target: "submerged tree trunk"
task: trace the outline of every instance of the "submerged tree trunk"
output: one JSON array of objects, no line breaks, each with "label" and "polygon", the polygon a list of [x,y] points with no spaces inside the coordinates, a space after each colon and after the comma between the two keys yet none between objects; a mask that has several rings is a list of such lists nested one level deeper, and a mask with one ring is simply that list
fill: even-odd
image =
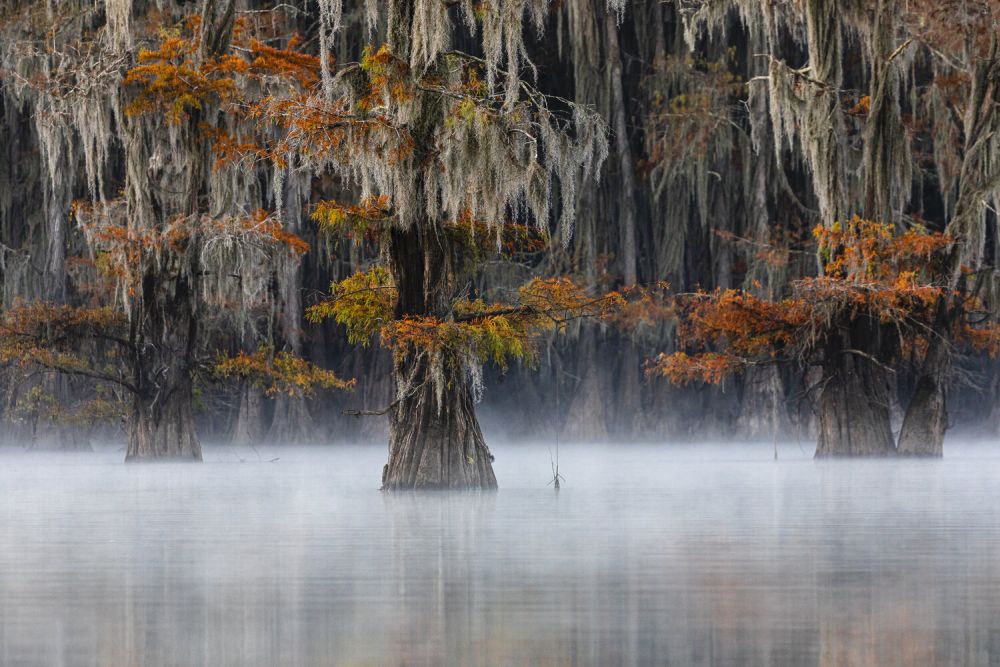
[{"label": "submerged tree trunk", "polygon": [[232,431],[231,442],[238,445],[259,443],[263,439],[266,431],[264,420],[263,408],[264,398],[261,390],[249,382],[244,381],[239,388],[239,404],[236,421]]},{"label": "submerged tree trunk", "polygon": [[[405,393],[390,411],[390,456],[383,472],[382,489],[496,489],[497,483],[492,467],[492,457],[482,435],[476,415],[470,387],[465,381],[452,382],[439,394],[435,384],[433,362],[425,355],[399,363],[393,373]],[[462,369],[444,369],[448,373]]]},{"label": "submerged tree trunk", "polygon": [[280,395],[275,398],[273,415],[271,425],[267,432],[266,439],[272,444],[296,444],[311,443],[319,440],[315,423],[304,398]]},{"label": "submerged tree trunk", "polygon": [[[879,381],[868,370],[859,368],[852,370],[843,368],[831,376],[821,395],[819,409],[819,436],[816,453],[816,457],[851,456],[888,456],[894,454],[893,438],[890,426],[888,404],[874,402],[869,398],[877,393],[874,384]],[[852,360],[845,363],[844,367],[868,366],[870,362],[859,364]]]},{"label": "submerged tree trunk", "polygon": [[934,374],[922,375],[918,381],[915,393],[907,409],[900,434],[898,451],[901,456],[942,457],[945,432],[947,428],[946,391],[941,377]]},{"label": "submerged tree trunk", "polygon": [[[865,457],[892,456],[895,452],[890,417],[889,389],[884,370],[873,360],[880,357],[877,349],[880,336],[876,324],[859,323],[847,332],[843,332],[827,351],[822,391],[819,401],[819,429],[816,457],[856,456]],[[852,340],[859,347],[851,347]]]},{"label": "submerged tree trunk", "polygon": [[784,387],[778,368],[774,366],[749,369],[745,376],[744,387],[739,405],[740,413],[736,423],[742,436],[750,438],[771,437],[775,439],[791,431]]},{"label": "submerged tree trunk", "polygon": [[[397,399],[389,411],[390,430],[389,460],[383,470],[382,489],[496,489],[490,453],[485,444],[478,422],[463,360],[447,349],[436,353],[415,352],[394,361],[393,376]],[[419,217],[405,222],[405,228],[394,227],[388,240],[389,264],[397,294],[394,318],[431,316],[444,320],[452,318],[451,307],[463,262],[448,236],[434,218]],[[413,202],[426,202],[424,169],[433,167],[434,134],[444,115],[442,97],[422,93],[414,103],[416,110],[409,124],[414,140],[413,171],[411,184]],[[404,0],[390,4],[388,42],[393,52],[408,62],[413,47],[411,29],[419,14],[417,0]]]},{"label": "submerged tree trunk", "polygon": [[[393,374],[397,395],[396,402],[389,411],[390,427],[389,460],[383,471],[382,489],[495,489],[497,485],[492,466],[492,458],[483,438],[475,412],[473,397],[461,361],[446,351],[435,357],[426,351],[395,362]],[[398,294],[396,316],[448,316],[449,291],[454,280],[454,263],[442,238],[431,225],[413,224],[409,230],[393,230],[391,242],[391,267]]]},{"label": "submerged tree trunk", "polygon": [[[136,379],[126,461],[176,459],[201,461],[202,452],[193,417],[193,372],[199,333],[200,259],[201,242],[199,224],[204,216],[216,213],[204,205],[212,187],[210,146],[203,139],[205,125],[213,126],[216,121],[214,109],[197,104],[182,123],[174,125],[159,119],[126,116],[122,127],[129,231],[169,238],[169,242],[144,246],[139,284],[130,305],[131,341],[134,348],[133,366]],[[204,0],[201,13],[199,59],[223,53],[231,37],[235,13],[235,0]]]},{"label": "submerged tree trunk", "polygon": [[151,268],[144,279],[141,299],[132,315],[133,326],[138,328],[135,338],[139,341],[136,364],[138,385],[134,400],[126,460],[184,459],[200,461],[202,457],[200,444],[193,421],[193,396],[191,372],[197,335],[197,270],[183,264],[193,261],[189,253],[178,253],[167,266]]},{"label": "submerged tree trunk", "polygon": [[194,427],[192,412],[191,380],[181,380],[171,385],[164,384],[155,395],[136,396],[130,428],[126,461],[147,460],[185,460],[200,461],[202,457],[200,442]]},{"label": "submerged tree trunk", "polygon": [[[88,452],[93,451],[90,440],[85,430],[78,425],[63,423],[46,418],[41,424],[37,424],[32,433],[32,449],[38,449],[56,451],[71,451]],[[40,380],[40,385],[46,393],[63,405],[72,405],[73,390],[66,376],[51,374]]]},{"label": "submerged tree trunk", "polygon": [[[884,349],[879,323],[862,318],[836,336],[838,342],[828,351],[824,375],[824,387],[820,400],[818,456],[887,456],[895,454],[895,444],[891,428],[891,401],[885,361],[892,359],[891,350]],[[897,155],[906,150],[900,147],[897,135],[901,134],[895,76],[889,62],[876,58],[871,65],[871,111],[865,125],[863,151],[864,180],[863,210],[866,218],[892,224],[903,206],[896,196],[896,180],[907,181],[909,177],[908,167],[893,162],[909,163]],[[840,39],[824,33],[839,23],[836,3],[810,0],[810,15],[814,20],[811,37],[837,49],[829,56],[839,69]],[[894,13],[880,0],[876,5],[872,39],[878,52],[888,57],[892,49]],[[892,169],[900,169],[905,173],[897,179]],[[833,216],[823,222],[828,225],[840,219]],[[833,136],[834,146],[842,138]],[[851,209],[841,204],[840,211]]]},{"label": "submerged tree trunk", "polygon": [[578,349],[582,351],[579,358],[584,360],[573,368],[580,376],[569,376],[576,380],[573,390],[565,392],[563,396],[569,398],[565,421],[560,434],[567,440],[597,442],[607,442],[610,438],[608,426],[608,397],[613,393],[608,387],[605,365],[592,363],[588,360],[600,358],[600,347],[595,325],[587,324],[581,334]]},{"label": "submerged tree trunk", "polygon": [[898,451],[903,456],[942,457],[944,437],[947,429],[947,378],[951,369],[951,360],[948,348],[949,342],[948,337],[951,327],[946,324],[948,320],[946,305],[941,303],[937,324],[918,377],[914,394],[907,407],[899,436]]}]

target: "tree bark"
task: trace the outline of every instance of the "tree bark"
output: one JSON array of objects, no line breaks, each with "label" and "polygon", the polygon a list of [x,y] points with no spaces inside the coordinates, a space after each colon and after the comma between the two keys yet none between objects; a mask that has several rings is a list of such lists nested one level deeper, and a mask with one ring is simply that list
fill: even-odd
[{"label": "tree bark", "polygon": [[[816,458],[844,456],[881,457],[896,454],[891,427],[889,389],[884,370],[874,359],[887,358],[879,353],[879,335],[877,323],[858,322],[849,331],[841,331],[828,348],[824,370],[823,387],[819,401],[819,430]],[[852,342],[859,347],[852,347]]]},{"label": "tree bark", "polygon": [[[446,349],[435,356],[428,352],[416,352],[394,361],[393,377],[398,398],[389,411],[390,429],[389,460],[383,470],[382,489],[496,489],[490,454],[481,433],[462,361],[455,353]],[[394,316],[398,318],[430,316],[445,320],[451,317],[451,306],[463,261],[436,220],[421,217],[391,231],[388,243],[389,264],[398,296]],[[433,164],[434,131],[442,119],[443,107],[440,97],[423,94],[415,103],[417,109],[410,127],[414,140],[413,201],[425,201],[423,169]],[[411,30],[417,8],[415,0],[404,0],[390,4],[388,41],[393,52],[407,62],[411,51]]]},{"label": "tree bark", "polygon": [[907,407],[899,436],[898,451],[902,456],[942,457],[944,437],[947,429],[947,380],[951,367],[951,359],[948,349],[951,328],[946,304],[942,298],[939,308],[935,329],[935,335],[931,338],[927,352],[919,373],[914,393]]},{"label": "tree bark", "polygon": [[239,404],[236,421],[232,433],[231,440],[232,444],[254,444],[260,442],[264,437],[266,430],[264,421],[263,406],[264,399],[261,390],[249,382],[244,381],[239,388]]},{"label": "tree bark", "polygon": [[315,442],[319,439],[315,423],[304,398],[279,395],[275,400],[272,421],[266,437],[271,444],[299,444]]},{"label": "tree bark", "polygon": [[611,120],[613,125],[618,155],[621,184],[620,202],[621,206],[619,214],[622,275],[624,284],[630,286],[636,284],[637,272],[635,182],[635,163],[633,159],[627,128],[623,87],[622,62],[618,35],[617,13],[609,8],[605,16],[611,97]]},{"label": "tree bark", "polygon": [[[180,459],[201,461],[202,453],[193,418],[192,372],[199,331],[199,239],[197,229],[191,229],[190,235],[171,242],[158,258],[144,257],[140,289],[130,305],[131,339],[135,350],[133,362],[136,384],[126,460]],[[127,120],[123,127],[130,226],[155,228],[159,234],[174,217],[181,216],[194,226],[204,213],[203,200],[208,188],[210,158],[208,144],[201,140],[200,124],[213,122],[213,110],[200,108],[192,112],[185,125],[168,132],[164,124],[136,118]],[[200,54],[204,57],[223,52],[231,38],[235,13],[235,0],[202,0]]]},{"label": "tree bark", "polygon": [[189,379],[178,378],[178,382],[171,385],[164,384],[155,396],[141,395],[135,398],[130,428],[126,461],[161,460],[179,460],[202,461],[201,446],[193,423],[191,384]]},{"label": "tree bark", "polygon": [[565,391],[563,396],[569,398],[566,419],[560,434],[567,440],[597,442],[606,442],[610,439],[608,407],[610,393],[608,379],[608,364],[595,363],[591,360],[600,358],[598,335],[595,324],[585,324],[578,343],[580,363],[575,364],[573,371],[581,375],[571,377],[577,380],[572,391]]},{"label": "tree bark", "polygon": [[[44,292],[47,299],[56,304],[63,304],[66,300],[66,251],[67,221],[66,216],[70,206],[71,194],[65,186],[59,189],[67,189],[65,193],[57,191],[50,192],[47,199],[49,224],[48,250],[45,262]],[[51,184],[49,189],[55,189]]]},{"label": "tree bark", "polygon": [[[497,489],[497,483],[492,467],[492,457],[482,435],[476,415],[470,388],[464,380],[451,382],[439,396],[434,381],[433,362],[425,355],[398,363],[394,375],[406,392],[390,412],[390,451],[389,460],[383,471],[382,488],[387,490],[404,489]],[[444,373],[461,372],[460,368],[446,368]]]},{"label": "tree bark", "polygon": [[745,374],[742,394],[739,403],[740,414],[735,422],[741,435],[749,438],[778,437],[790,432],[790,423],[782,378],[777,367],[772,366],[751,369]]},{"label": "tree bark", "polygon": [[[37,424],[33,430],[32,441],[32,449],[38,449],[54,451],[67,451],[88,452],[93,451],[88,435],[81,426],[63,423],[46,419],[43,423]],[[73,390],[66,376],[57,374],[49,374],[38,381],[45,392],[56,399],[61,405],[72,405],[73,395]]]},{"label": "tree bark", "polygon": [[915,393],[907,409],[899,439],[898,454],[906,456],[931,457],[942,457],[945,432],[947,428],[946,391],[940,378],[933,375],[923,375],[918,381]]},{"label": "tree bark", "polygon": [[138,381],[133,406],[126,461],[160,459],[202,460],[201,446],[194,426],[191,370],[198,333],[196,308],[197,290],[197,271],[193,265],[183,268],[183,264],[195,261],[190,253],[178,252],[166,266],[149,268],[143,282],[142,294],[132,315],[133,327],[139,327],[133,337],[142,342],[136,346],[137,358],[134,364]]}]

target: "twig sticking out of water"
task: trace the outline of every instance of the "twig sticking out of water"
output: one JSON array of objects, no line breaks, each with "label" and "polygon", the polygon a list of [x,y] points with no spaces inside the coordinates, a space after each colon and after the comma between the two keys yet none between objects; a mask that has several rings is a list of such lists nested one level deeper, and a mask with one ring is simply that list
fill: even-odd
[{"label": "twig sticking out of water", "polygon": [[555,459],[552,458],[552,453],[550,448],[550,462],[552,469],[552,478],[547,485],[553,485],[557,492],[560,488],[560,482],[566,479],[559,473],[558,454],[558,438],[557,440],[557,446]]},{"label": "twig sticking out of water", "polygon": [[559,491],[561,478],[564,481],[559,472],[559,460],[560,426],[558,418],[560,414],[560,372],[563,370],[559,367],[556,371],[555,393],[556,403],[556,413],[557,417],[555,425],[555,458],[553,459],[551,448],[549,449],[552,474],[552,478],[548,484],[552,484],[557,492]]}]

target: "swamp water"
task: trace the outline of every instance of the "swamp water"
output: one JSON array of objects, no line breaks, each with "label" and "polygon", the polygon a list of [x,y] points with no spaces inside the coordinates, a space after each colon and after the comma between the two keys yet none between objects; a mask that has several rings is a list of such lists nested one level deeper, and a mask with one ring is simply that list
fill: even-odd
[{"label": "swamp water", "polygon": [[1000,665],[1000,445],[948,445],[944,461],[812,461],[808,445],[785,444],[776,463],[769,445],[679,446],[562,446],[563,490],[552,491],[548,447],[494,444],[499,494],[381,494],[377,489],[385,447],[207,449],[204,465],[123,465],[120,451],[104,450],[91,454],[47,454],[0,450],[0,665],[17,665],[648,665]]}]

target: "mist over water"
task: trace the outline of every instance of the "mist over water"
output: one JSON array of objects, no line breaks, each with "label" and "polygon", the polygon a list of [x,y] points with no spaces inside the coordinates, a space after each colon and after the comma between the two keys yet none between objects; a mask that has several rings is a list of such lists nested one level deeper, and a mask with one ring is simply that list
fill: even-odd
[{"label": "mist over water", "polygon": [[776,463],[770,443],[703,446],[565,445],[560,449],[564,488],[553,492],[547,445],[493,445],[500,493],[384,494],[377,490],[385,446],[312,448],[207,448],[204,465],[123,465],[115,448],[88,454],[0,453],[0,665],[439,665],[594,664],[761,665],[991,665],[1000,663],[1000,505],[993,502],[1000,477],[1000,447],[948,444],[945,461],[813,461],[808,445],[784,444]]}]

